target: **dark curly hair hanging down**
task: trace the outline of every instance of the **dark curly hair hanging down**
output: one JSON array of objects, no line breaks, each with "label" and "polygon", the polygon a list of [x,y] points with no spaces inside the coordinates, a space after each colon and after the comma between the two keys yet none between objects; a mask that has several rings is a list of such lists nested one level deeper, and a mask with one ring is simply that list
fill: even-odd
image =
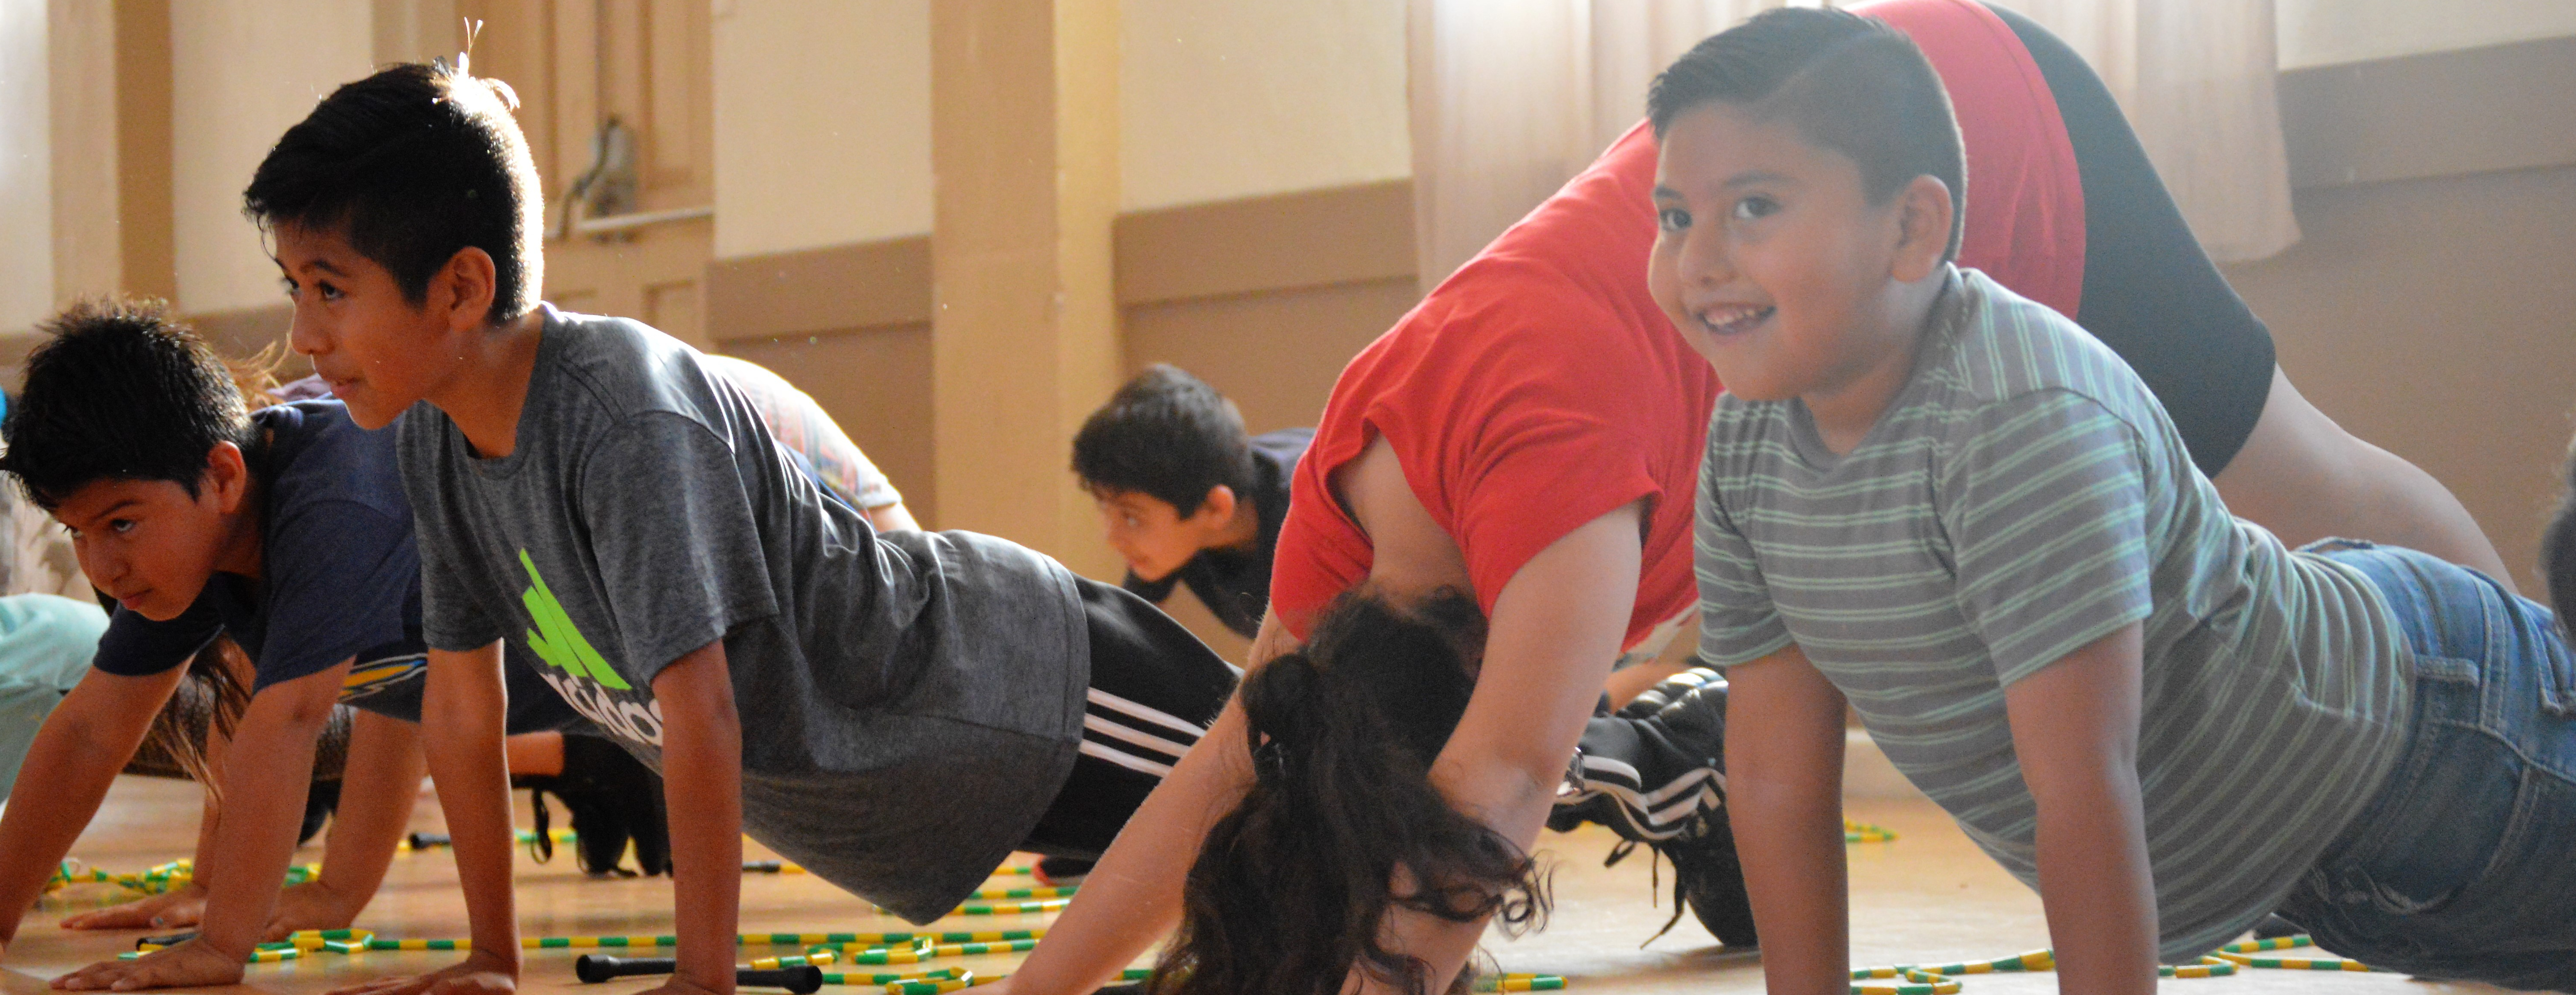
[{"label": "dark curly hair hanging down", "polygon": [[[1354,967],[1401,992],[1429,995],[1430,970],[1423,960],[1385,946],[1382,924],[1391,909],[1408,909],[1464,924],[1496,915],[1511,930],[1533,928],[1548,911],[1547,884],[1529,855],[1481,822],[1451,807],[1429,778],[1430,767],[1466,709],[1483,640],[1483,618],[1471,595],[1444,588],[1416,603],[1398,606],[1363,591],[1345,595],[1322,614],[1306,647],[1272,661],[1249,677],[1241,690],[1257,779],[1240,804],[1213,827],[1186,879],[1181,929],[1145,988],[1157,995],[1339,995]],[[1471,972],[1462,971],[1447,991],[1465,992]]]},{"label": "dark curly hair hanging down", "polygon": [[2576,443],[2572,443],[2562,475],[2567,480],[2558,505],[2545,529],[2541,544],[2540,567],[2547,586],[2547,593],[2563,635],[2576,645]]}]

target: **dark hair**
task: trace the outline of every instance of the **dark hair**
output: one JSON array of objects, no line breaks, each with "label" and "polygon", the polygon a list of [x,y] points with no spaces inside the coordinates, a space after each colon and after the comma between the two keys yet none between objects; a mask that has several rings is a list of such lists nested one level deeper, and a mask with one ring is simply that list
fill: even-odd
[{"label": "dark hair", "polygon": [[[1547,912],[1546,884],[1529,855],[1483,823],[1451,807],[1429,778],[1430,768],[1467,706],[1484,622],[1472,597],[1446,588],[1406,610],[1364,593],[1346,594],[1321,615],[1308,646],[1273,660],[1249,677],[1241,690],[1257,779],[1238,806],[1214,824],[1186,878],[1182,926],[1146,986],[1157,995],[1338,995],[1353,967],[1405,993],[1424,994],[1430,973],[1422,960],[1385,945],[1380,926],[1390,908],[1405,908],[1461,924],[1498,914],[1508,929],[1528,929]],[[1462,972],[1448,990],[1465,991],[1469,972]],[[1409,887],[1397,890],[1399,868]]]},{"label": "dark hair", "polygon": [[1955,210],[1945,261],[1957,256],[1965,222],[1966,166],[1961,135],[1939,75],[1909,36],[1879,20],[1832,9],[1777,8],[1700,42],[1652,81],[1646,112],[1659,139],[1680,114],[1713,101],[1742,106],[1762,120],[1787,120],[1812,142],[1855,161],[1869,202],[1884,203],[1917,176],[1930,175],[1947,186]]},{"label": "dark hair", "polygon": [[49,511],[79,489],[104,479],[171,481],[196,496],[212,447],[228,441],[257,457],[256,434],[231,369],[189,327],[173,318],[159,301],[89,300],[77,304],[39,327],[51,336],[27,356],[25,387],[0,426],[7,450],[0,454],[0,471],[13,475],[31,501]]},{"label": "dark hair", "polygon": [[1092,492],[1139,492],[1170,504],[1184,518],[1200,509],[1215,486],[1230,486],[1239,496],[1253,486],[1255,473],[1249,438],[1237,407],[1211,387],[1188,372],[1167,364],[1154,364],[1122,386],[1108,403],[1087,418],[1073,442],[1073,469]]},{"label": "dark hair", "polygon": [[412,306],[425,302],[429,281],[459,252],[471,246],[489,254],[495,265],[494,297],[486,318],[495,325],[515,319],[533,307],[542,281],[542,194],[524,136],[511,114],[516,96],[500,82],[477,78],[444,64],[400,64],[340,87],[283,135],[258,168],[244,195],[245,213],[268,231],[283,225],[338,232],[357,253],[387,269]]},{"label": "dark hair", "polygon": [[2562,634],[2576,635],[2576,446],[2571,446],[2570,456],[2562,473],[2568,480],[2558,506],[2544,532],[2540,546],[2540,564],[2547,586],[2547,591]]}]

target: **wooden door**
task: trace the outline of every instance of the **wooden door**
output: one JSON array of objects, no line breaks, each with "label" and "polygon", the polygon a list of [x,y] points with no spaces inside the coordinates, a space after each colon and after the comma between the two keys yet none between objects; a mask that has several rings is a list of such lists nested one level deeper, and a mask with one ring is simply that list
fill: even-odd
[{"label": "wooden door", "polygon": [[[544,298],[566,310],[637,318],[700,348],[707,348],[702,287],[712,250],[714,196],[710,12],[707,0],[457,0],[458,14],[486,22],[475,49],[475,71],[509,82],[521,100],[520,120],[532,146],[546,195],[549,221]],[[611,119],[622,125],[632,142],[631,196],[621,204],[574,203],[568,193],[594,165],[594,140]]]}]

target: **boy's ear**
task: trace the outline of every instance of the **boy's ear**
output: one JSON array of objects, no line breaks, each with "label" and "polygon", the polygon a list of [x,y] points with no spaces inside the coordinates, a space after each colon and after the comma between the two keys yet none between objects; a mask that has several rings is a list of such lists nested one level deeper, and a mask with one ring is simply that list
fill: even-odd
[{"label": "boy's ear", "polygon": [[496,293],[497,266],[491,256],[479,247],[468,246],[458,251],[433,279],[428,303],[432,308],[442,311],[453,331],[479,330],[489,324],[489,312]]},{"label": "boy's ear", "polygon": [[201,495],[213,497],[221,513],[230,514],[241,509],[248,496],[250,477],[243,452],[234,442],[222,441],[210,448],[199,490]]},{"label": "boy's ear", "polygon": [[1915,176],[1899,193],[1900,238],[1895,255],[1893,277],[1900,282],[1911,283],[1921,281],[1938,270],[1947,254],[1956,211],[1954,195],[1941,180],[1927,174]]},{"label": "boy's ear", "polygon": [[1230,519],[1234,514],[1238,500],[1237,496],[1228,485],[1219,484],[1211,488],[1198,510],[1188,516],[1193,520],[1205,520],[1210,524],[1220,524]]}]

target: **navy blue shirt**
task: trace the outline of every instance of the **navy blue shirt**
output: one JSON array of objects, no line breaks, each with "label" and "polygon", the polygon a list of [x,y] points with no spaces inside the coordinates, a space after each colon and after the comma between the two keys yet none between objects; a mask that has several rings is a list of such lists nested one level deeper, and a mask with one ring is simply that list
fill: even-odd
[{"label": "navy blue shirt", "polygon": [[1256,543],[1248,549],[1206,549],[1159,581],[1144,581],[1130,571],[1122,584],[1125,589],[1159,605],[1169,597],[1177,584],[1186,584],[1226,627],[1247,638],[1255,636],[1267,607],[1274,556],[1289,503],[1291,478],[1296,465],[1313,440],[1313,428],[1290,428],[1255,436],[1250,440],[1254,469],[1253,483],[1237,500],[1251,502],[1260,522]]},{"label": "navy blue shirt", "polygon": [[[217,572],[185,613],[159,623],[122,607],[115,609],[92,666],[123,677],[157,674],[184,664],[219,635],[230,635],[256,665],[252,693],[354,660],[340,697],[346,704],[416,723],[426,665],[421,623],[421,576],[411,514],[396,465],[394,432],[368,432],[352,423],[337,400],[310,400],[263,409],[252,416],[266,443],[251,465],[262,484],[262,578]],[[512,732],[562,728],[580,721],[523,663],[508,664]]]}]

